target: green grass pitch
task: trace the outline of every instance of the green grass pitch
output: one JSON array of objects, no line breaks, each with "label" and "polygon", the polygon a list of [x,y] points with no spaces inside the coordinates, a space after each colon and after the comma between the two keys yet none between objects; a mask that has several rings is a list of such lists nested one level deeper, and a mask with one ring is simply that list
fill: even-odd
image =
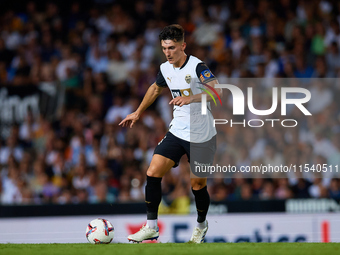
[{"label": "green grass pitch", "polygon": [[253,255],[261,254],[268,255],[288,255],[303,254],[314,255],[340,254],[340,243],[253,243],[214,243],[192,244],[185,243],[181,244],[169,243],[145,244],[117,244],[114,243],[106,245],[78,244],[0,244],[0,255],[7,255],[79,255],[126,255],[178,255],[182,254],[207,255],[212,255],[221,254],[232,255],[236,254]]}]

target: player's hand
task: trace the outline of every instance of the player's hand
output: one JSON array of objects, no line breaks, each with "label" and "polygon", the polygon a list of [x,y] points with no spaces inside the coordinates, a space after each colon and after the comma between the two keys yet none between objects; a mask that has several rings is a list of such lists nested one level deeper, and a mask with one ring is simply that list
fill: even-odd
[{"label": "player's hand", "polygon": [[182,107],[184,105],[190,104],[190,97],[183,97],[179,96],[175,98],[170,101],[169,104],[177,105],[178,106]]},{"label": "player's hand", "polygon": [[135,112],[132,113],[128,115],[127,116],[124,120],[123,120],[118,124],[121,125],[123,127],[128,127],[128,125],[131,129],[137,120],[138,122],[139,116],[139,114]]}]

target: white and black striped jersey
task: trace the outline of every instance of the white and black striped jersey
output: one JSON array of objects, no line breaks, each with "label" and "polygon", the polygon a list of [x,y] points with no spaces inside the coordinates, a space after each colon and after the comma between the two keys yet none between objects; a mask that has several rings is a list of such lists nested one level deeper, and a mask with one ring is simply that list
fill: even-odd
[{"label": "white and black striped jersey", "polygon": [[[169,87],[173,98],[179,96],[186,97],[193,95],[202,93],[201,86],[202,88],[202,83],[206,83],[216,79],[204,62],[193,56],[187,56],[185,63],[180,68],[176,68],[167,61],[160,66],[160,70],[157,76],[156,83],[158,86],[165,87]],[[207,111],[207,115],[201,115],[201,102],[193,103],[180,107],[178,106],[174,106],[173,116],[173,120],[171,121],[169,131],[176,136],[184,140],[191,142],[199,143],[208,141],[216,134],[216,130],[213,126],[213,117],[210,111]],[[208,101],[208,109],[210,105]]]}]

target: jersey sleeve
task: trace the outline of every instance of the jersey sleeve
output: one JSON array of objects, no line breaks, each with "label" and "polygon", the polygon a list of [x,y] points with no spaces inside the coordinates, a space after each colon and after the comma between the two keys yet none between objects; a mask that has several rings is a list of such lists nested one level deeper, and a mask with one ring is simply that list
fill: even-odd
[{"label": "jersey sleeve", "polygon": [[167,87],[167,84],[161,72],[162,71],[159,71],[156,78],[156,84],[160,87]]},{"label": "jersey sleeve", "polygon": [[212,73],[208,67],[204,62],[202,62],[198,64],[196,68],[196,72],[197,76],[202,83],[206,83],[217,79],[215,77]]}]

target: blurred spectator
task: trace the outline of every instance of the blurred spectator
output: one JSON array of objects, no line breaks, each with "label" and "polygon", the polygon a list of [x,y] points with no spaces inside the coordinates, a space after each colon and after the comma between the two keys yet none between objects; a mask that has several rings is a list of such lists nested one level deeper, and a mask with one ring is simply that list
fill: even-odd
[{"label": "blurred spectator", "polygon": [[109,109],[106,115],[105,119],[107,123],[112,124],[117,124],[129,114],[132,112],[131,105],[125,104],[123,98],[119,96],[115,96],[113,102],[114,100],[114,103]]},{"label": "blurred spectator", "polygon": [[263,158],[263,161],[265,165],[278,166],[283,165],[284,161],[283,162],[283,157],[277,152],[275,147],[271,144],[266,145],[265,154]]},{"label": "blurred spectator", "polygon": [[260,199],[263,200],[270,200],[275,198],[275,193],[274,195],[275,190],[274,186],[272,182],[267,181],[267,182],[264,183],[263,188],[260,193],[259,196]]},{"label": "blurred spectator", "polygon": [[10,155],[13,155],[16,161],[21,161],[21,160],[23,156],[23,150],[19,144],[18,146],[17,137],[16,138],[14,134],[11,134],[7,139],[7,141],[6,146],[0,149],[0,163],[3,165],[8,163],[8,159]]},{"label": "blurred spectator", "polygon": [[253,195],[253,194],[250,184],[246,183],[241,186],[241,200],[250,200],[254,198]]},{"label": "blurred spectator", "polygon": [[295,195],[296,198],[309,198],[310,196],[309,191],[309,187],[312,185],[307,181],[305,180],[300,178],[295,186],[293,186],[293,191]]},{"label": "blurred spectator", "polygon": [[293,194],[289,186],[289,182],[288,182],[287,178],[281,178],[279,179],[278,180],[278,188],[276,189],[275,196],[276,199],[288,199],[293,197]]},{"label": "blurred spectator", "polygon": [[340,57],[339,44],[338,46],[337,42],[332,42],[330,46],[329,47],[328,52],[326,55],[326,62],[330,73],[335,77],[339,76],[336,74],[338,74],[340,66]]},{"label": "blurred spectator", "polygon": [[56,68],[56,75],[59,80],[63,81],[70,77],[70,73],[75,72],[77,69],[78,68],[76,60],[71,56],[71,50],[69,46],[64,46],[62,50],[62,59],[58,64]]},{"label": "blurred spectator", "polygon": [[90,50],[89,57],[87,61],[87,65],[92,68],[93,72],[96,73],[106,72],[108,64],[108,59],[105,54],[100,51],[98,47],[99,46],[97,46]]},{"label": "blurred spectator", "polygon": [[329,194],[331,198],[338,199],[340,198],[340,191],[339,180],[337,179],[332,179],[330,185]]},{"label": "blurred spectator", "polygon": [[107,70],[108,77],[110,82],[110,84],[114,84],[126,81],[128,79],[129,73],[127,63],[123,60],[121,55],[119,51],[116,51],[113,50],[109,51],[109,60]]},{"label": "blurred spectator", "polygon": [[12,166],[8,168],[8,172],[7,176],[2,177],[2,188],[1,199],[1,203],[6,204],[20,204],[22,201],[22,196],[19,189],[18,185],[19,177],[20,179],[20,174],[19,170],[16,166]]},{"label": "blurred spectator", "polygon": [[73,187],[76,189],[86,189],[88,188],[90,184],[90,180],[88,174],[86,170],[85,164],[83,162],[81,163],[80,163],[76,169],[75,175],[74,176],[72,180]]}]

